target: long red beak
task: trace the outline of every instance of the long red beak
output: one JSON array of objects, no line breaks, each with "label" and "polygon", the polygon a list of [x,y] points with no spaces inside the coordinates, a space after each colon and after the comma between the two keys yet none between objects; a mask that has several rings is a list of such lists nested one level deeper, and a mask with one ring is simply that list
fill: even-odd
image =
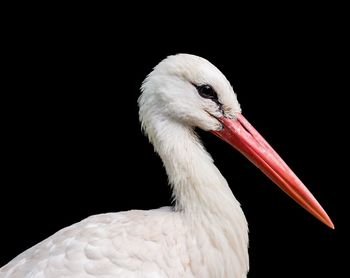
[{"label": "long red beak", "polygon": [[219,119],[224,126],[222,130],[218,131],[211,131],[216,135],[237,149],[245,156],[266,175],[285,192],[299,204],[319,220],[334,230],[334,226],[330,218],[315,198],[305,186],[281,158],[266,141],[240,113],[237,118],[233,120],[225,117]]}]

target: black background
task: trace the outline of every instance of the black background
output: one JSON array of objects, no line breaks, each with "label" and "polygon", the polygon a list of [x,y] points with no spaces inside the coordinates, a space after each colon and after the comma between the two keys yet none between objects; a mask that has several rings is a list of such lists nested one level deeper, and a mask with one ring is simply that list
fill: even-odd
[{"label": "black background", "polygon": [[[93,214],[133,209],[150,209],[170,204],[170,191],[161,161],[140,131],[137,102],[141,82],[156,64],[168,55],[179,53],[190,53],[205,57],[219,68],[231,82],[241,104],[244,115],[281,155],[319,200],[334,222],[336,230],[329,229],[300,208],[236,151],[210,134],[199,131],[205,145],[241,203],[249,224],[251,269],[248,277],[327,277],[329,272],[334,278],[342,268],[340,250],[345,244],[340,237],[345,231],[346,202],[340,200],[349,182],[346,176],[346,163],[340,159],[346,157],[348,137],[345,131],[347,127],[345,94],[349,93],[345,85],[345,34],[341,29],[343,23],[336,13],[331,19],[326,6],[321,14],[311,11],[304,13],[299,11],[289,16],[282,14],[275,18],[252,15],[236,22],[229,19],[237,16],[239,10],[221,17],[223,21],[214,26],[208,9],[204,16],[195,17],[192,25],[176,25],[183,17],[179,14],[169,18],[156,16],[119,19],[122,12],[112,13],[106,10],[54,15],[48,13],[43,17],[31,19],[30,24],[19,24],[12,51],[13,62],[9,70],[11,83],[9,109],[5,117],[6,137],[2,187],[0,252],[2,265],[16,255],[62,228]],[[162,25],[170,21],[175,23],[172,28]]]}]

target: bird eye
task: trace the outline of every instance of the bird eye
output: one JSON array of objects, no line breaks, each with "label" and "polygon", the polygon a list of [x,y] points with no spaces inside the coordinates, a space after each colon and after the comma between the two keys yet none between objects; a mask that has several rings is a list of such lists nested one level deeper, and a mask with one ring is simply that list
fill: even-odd
[{"label": "bird eye", "polygon": [[218,98],[217,95],[215,91],[210,85],[205,84],[203,85],[196,86],[196,88],[198,92],[201,97],[210,99],[215,100],[219,99]]}]

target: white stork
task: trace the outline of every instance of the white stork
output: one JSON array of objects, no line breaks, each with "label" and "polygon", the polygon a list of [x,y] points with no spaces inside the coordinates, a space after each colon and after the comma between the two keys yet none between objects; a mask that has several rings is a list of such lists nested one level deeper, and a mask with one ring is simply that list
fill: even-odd
[{"label": "white stork", "polygon": [[241,109],[231,85],[222,73],[213,65],[203,58],[186,54],[179,54],[167,58],[158,64],[142,84],[142,94],[139,99],[139,114],[142,127],[162,160],[166,169],[173,192],[175,206],[146,211],[134,210],[124,212],[95,215],[61,230],[50,237],[22,253],[0,269],[0,278],[102,277],[112,277],[228,277],[239,278],[246,277],[249,268],[248,251],[248,226],[240,205],[232,193],[225,179],[215,166],[211,157],[206,151],[194,131],[195,127],[211,132],[236,148],[253,163],[284,191],[314,216],[330,227],[335,228],[326,213],[308,190],[278,155],[241,114]]}]

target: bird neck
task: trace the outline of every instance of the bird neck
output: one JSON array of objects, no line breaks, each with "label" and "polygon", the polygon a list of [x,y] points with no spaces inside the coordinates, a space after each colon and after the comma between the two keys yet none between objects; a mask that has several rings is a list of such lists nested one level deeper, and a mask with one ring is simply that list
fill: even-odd
[{"label": "bird neck", "polygon": [[212,159],[203,146],[192,128],[187,127],[176,121],[159,121],[152,134],[153,134],[152,140],[156,150],[162,159],[168,175],[169,181],[173,189],[173,195],[175,203],[175,210],[189,214],[201,212],[220,214],[225,217],[227,216],[225,212],[232,213],[232,207],[238,207],[240,211],[240,205],[232,193],[225,179],[214,164]]},{"label": "bird neck", "polygon": [[[245,274],[249,267],[248,250],[248,226],[240,205],[232,193],[225,179],[214,164],[211,157],[204,148],[193,129],[184,126],[177,122],[158,119],[152,128],[147,127],[147,132],[157,151],[162,159],[168,175],[169,181],[173,189],[173,195],[175,202],[175,211],[183,215],[182,219],[186,221],[191,229],[191,233],[204,236],[216,250],[220,250],[226,256],[217,258],[209,257],[203,258],[208,265],[213,264],[213,270],[217,264],[228,273],[227,278],[238,270]],[[214,272],[213,277],[223,277]],[[237,269],[235,261],[241,267]]]}]

